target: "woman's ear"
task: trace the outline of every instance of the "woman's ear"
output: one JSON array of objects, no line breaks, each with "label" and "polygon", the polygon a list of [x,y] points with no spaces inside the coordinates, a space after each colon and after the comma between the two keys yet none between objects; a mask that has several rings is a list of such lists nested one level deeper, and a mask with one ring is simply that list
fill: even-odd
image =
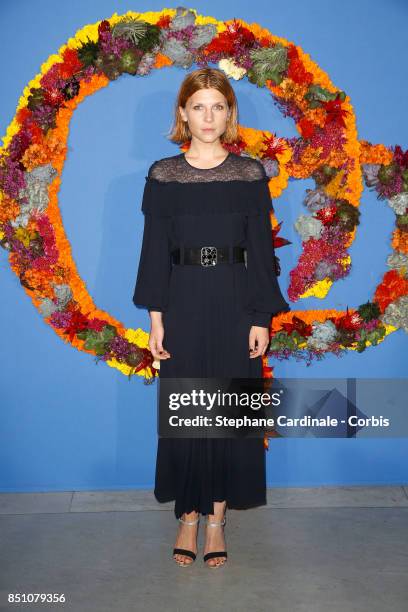
[{"label": "woman's ear", "polygon": [[179,112],[181,117],[183,121],[187,121],[187,118],[185,114],[185,109],[184,111],[183,107],[179,106],[178,109],[179,107]]}]

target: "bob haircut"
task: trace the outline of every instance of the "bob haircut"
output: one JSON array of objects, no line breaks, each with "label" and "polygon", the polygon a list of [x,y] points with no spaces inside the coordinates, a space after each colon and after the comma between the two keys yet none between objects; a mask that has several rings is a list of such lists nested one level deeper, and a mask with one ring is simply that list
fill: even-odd
[{"label": "bob haircut", "polygon": [[239,140],[238,125],[237,126],[238,114],[238,109],[236,97],[233,89],[230,84],[228,79],[222,71],[218,69],[208,68],[193,70],[185,77],[180,87],[177,97],[174,110],[175,116],[169,137],[170,141],[181,144],[191,140],[192,136],[187,121],[183,121],[179,110],[179,106],[185,108],[187,101],[196,91],[207,88],[212,88],[216,89],[223,94],[227,101],[230,113],[224,133],[220,137],[220,141],[224,143],[233,143]]}]

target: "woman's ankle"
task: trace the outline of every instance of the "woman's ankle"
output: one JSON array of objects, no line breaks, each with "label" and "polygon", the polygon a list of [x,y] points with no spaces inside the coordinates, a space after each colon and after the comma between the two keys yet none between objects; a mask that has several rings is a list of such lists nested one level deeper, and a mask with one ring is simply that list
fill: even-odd
[{"label": "woman's ankle", "polygon": [[214,502],[214,514],[208,514],[208,520],[211,521],[220,521],[223,519],[226,512],[226,501],[222,502]]},{"label": "woman's ankle", "polygon": [[186,512],[181,515],[181,518],[184,520],[189,520],[187,521],[195,520],[199,517],[199,513],[198,512],[193,510],[192,512],[188,513],[186,513]]}]

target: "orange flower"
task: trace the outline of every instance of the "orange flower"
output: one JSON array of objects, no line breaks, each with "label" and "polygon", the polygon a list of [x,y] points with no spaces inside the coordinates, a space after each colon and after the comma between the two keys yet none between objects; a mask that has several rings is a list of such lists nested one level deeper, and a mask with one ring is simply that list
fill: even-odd
[{"label": "orange flower", "polygon": [[396,228],[393,233],[392,244],[393,249],[403,253],[408,254],[408,233],[402,231],[398,228]]},{"label": "orange flower", "polygon": [[160,53],[157,53],[156,59],[154,67],[157,68],[161,68],[163,67],[172,65],[172,60],[167,56],[159,52]]},{"label": "orange flower", "polygon": [[408,280],[401,276],[397,270],[391,269],[384,274],[382,282],[380,283],[375,292],[374,299],[377,302],[381,312],[384,312],[388,305],[396,300],[400,297],[408,294]]},{"label": "orange flower", "polygon": [[360,164],[366,164],[371,163],[389,165],[392,161],[393,157],[393,153],[382,144],[373,145],[365,140],[360,140]]},{"label": "orange flower", "polygon": [[23,275],[25,281],[34,289],[36,293],[41,295],[42,298],[47,297],[51,299],[54,297],[54,292],[51,283],[53,276],[52,272],[48,270],[37,270],[32,268],[25,271]]},{"label": "orange flower", "polygon": [[0,209],[0,223],[4,223],[10,220],[14,220],[18,215],[20,211],[19,205],[16,201],[6,194],[3,194]]},{"label": "orange flower", "polygon": [[37,144],[33,144],[27,148],[22,157],[21,160],[27,170],[31,171],[39,165],[47,163],[49,160],[49,155],[47,149],[41,145]]}]

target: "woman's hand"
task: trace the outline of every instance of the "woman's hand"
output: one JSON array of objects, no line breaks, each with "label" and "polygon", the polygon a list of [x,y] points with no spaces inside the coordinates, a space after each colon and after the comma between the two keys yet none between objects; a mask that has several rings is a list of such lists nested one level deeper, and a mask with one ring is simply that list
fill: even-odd
[{"label": "woman's hand", "polygon": [[259,356],[264,354],[269,344],[270,340],[269,333],[269,329],[265,327],[252,326],[250,330],[249,336],[249,340],[250,358],[255,358]]},{"label": "woman's hand", "polygon": [[154,358],[160,360],[167,359],[171,357],[170,353],[164,349],[163,345],[164,331],[164,327],[162,321],[162,316],[161,312],[156,312],[150,311],[151,319],[151,327],[148,344],[150,350]]}]

